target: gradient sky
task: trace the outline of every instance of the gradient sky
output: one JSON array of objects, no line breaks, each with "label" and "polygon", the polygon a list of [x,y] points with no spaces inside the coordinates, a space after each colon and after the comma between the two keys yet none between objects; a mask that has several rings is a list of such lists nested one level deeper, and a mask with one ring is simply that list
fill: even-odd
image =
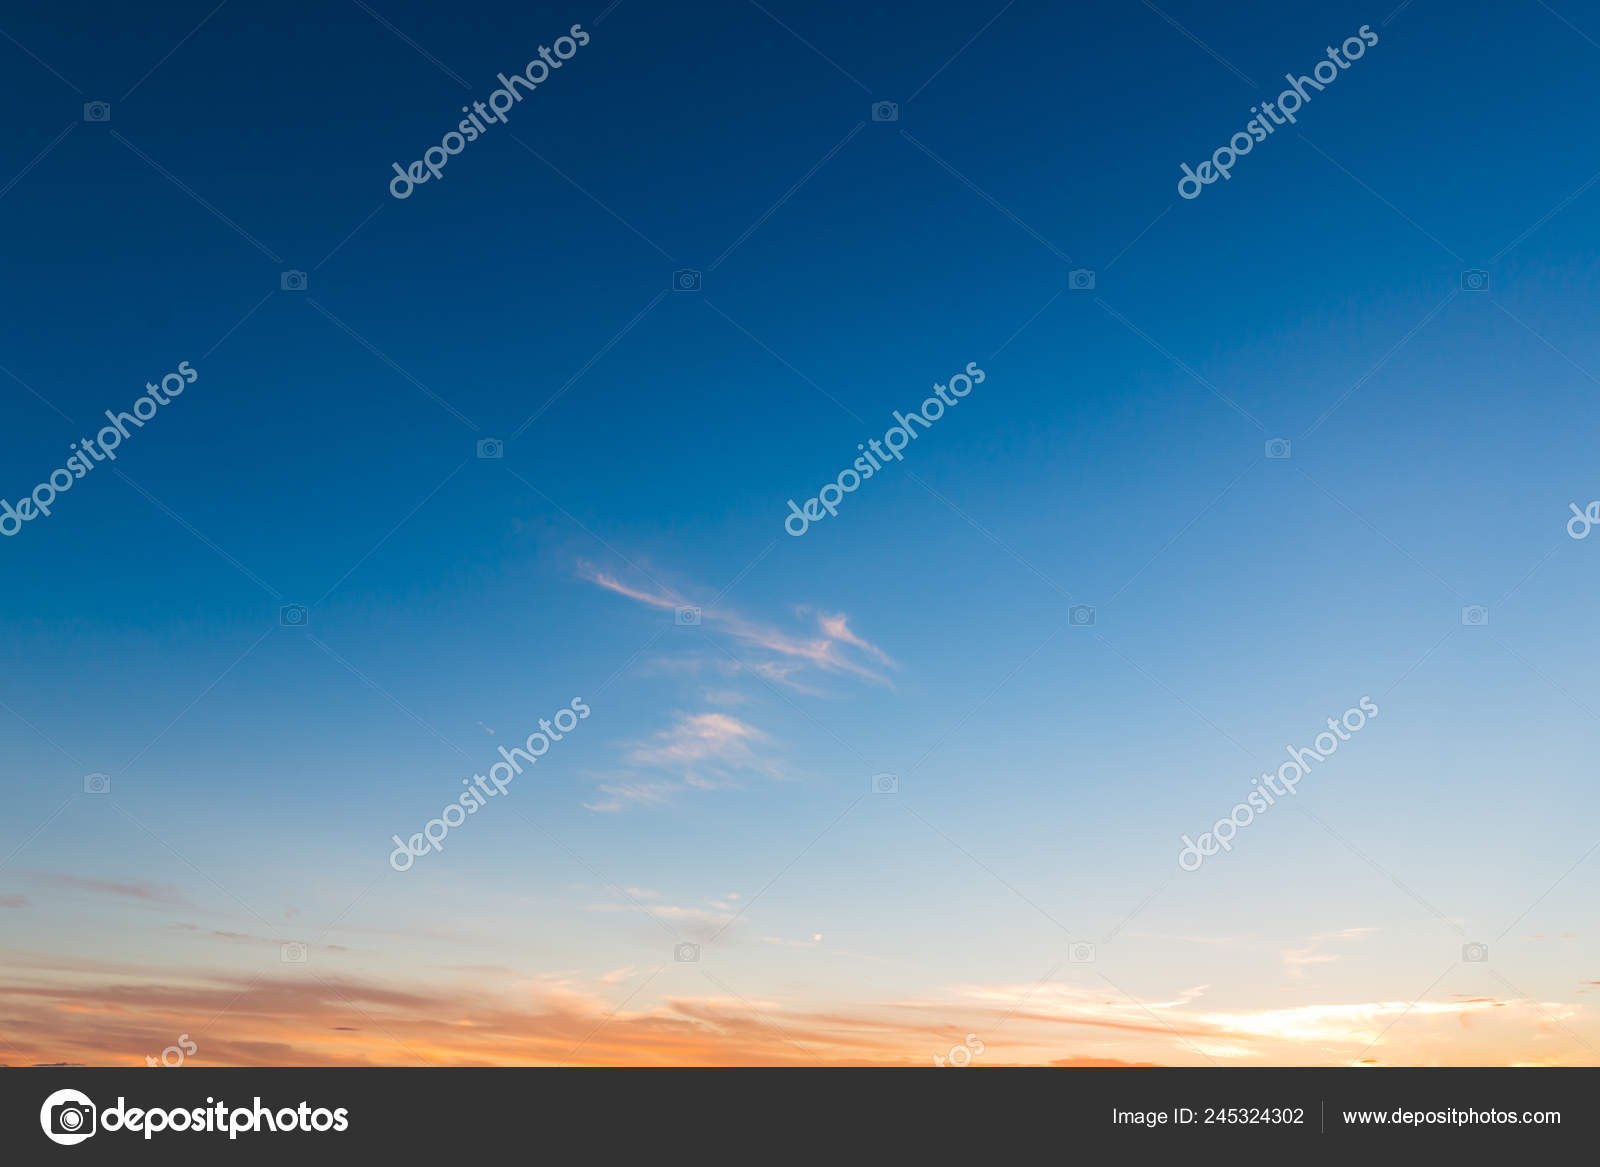
[{"label": "gradient sky", "polygon": [[[200,380],[0,550],[0,1062],[136,1064],[190,1034],[199,1064],[925,1064],[974,1033],[982,1064],[1600,1064],[1596,906],[1594,542],[1567,537],[1568,504],[1599,499],[1597,129],[1589,119],[1600,17],[1585,4],[1118,3],[612,5],[196,4],[146,12],[101,3],[9,14],[1,28],[0,225],[8,267],[0,325],[0,497],[20,499],[150,381],[190,361]],[[406,201],[389,197],[391,176],[575,22],[592,43]],[[1382,713],[1198,872],[1180,871],[1177,851],[1363,696]],[[987,381],[801,539],[782,518],[969,361]],[[493,762],[576,696],[593,716],[406,873],[387,856]],[[1175,186],[1285,85],[1366,24],[1381,42],[1193,202]],[[703,272],[699,292],[669,291],[676,269]],[[1462,291],[1462,270],[1488,270],[1489,291]]]}]

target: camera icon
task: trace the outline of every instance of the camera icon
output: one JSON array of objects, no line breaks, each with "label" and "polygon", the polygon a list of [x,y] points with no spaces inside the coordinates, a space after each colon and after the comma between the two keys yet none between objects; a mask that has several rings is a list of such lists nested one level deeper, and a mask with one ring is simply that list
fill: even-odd
[{"label": "camera icon", "polygon": [[672,282],[672,290],[680,292],[699,292],[702,288],[702,275],[699,271],[692,269],[681,269],[673,273]]},{"label": "camera icon", "polygon": [[888,101],[878,101],[871,104],[871,120],[875,122],[897,122],[899,118],[899,103]]},{"label": "camera icon", "polygon": [[307,962],[308,951],[306,945],[301,942],[287,942],[280,945],[280,960],[285,963],[303,964]]},{"label": "camera icon", "polygon": [[111,107],[109,103],[98,101],[92,101],[85,104],[83,108],[83,121],[93,123],[103,123],[111,120]]},{"label": "camera icon", "polygon": [[1489,958],[1489,948],[1487,944],[1479,942],[1470,942],[1462,945],[1462,962],[1478,963],[1487,962]]},{"label": "camera icon", "polygon": [[305,606],[298,604],[290,604],[280,607],[280,626],[288,628],[302,628],[308,626],[309,612]]},{"label": "camera icon", "polygon": [[680,627],[688,627],[699,626],[702,621],[701,608],[693,606],[678,606],[675,611],[675,624]]},{"label": "camera icon", "polygon": [[73,1135],[90,1135],[94,1134],[96,1115],[91,1105],[67,1102],[53,1107],[51,1113],[51,1133]]},{"label": "camera icon", "polygon": [[1484,292],[1490,289],[1490,273],[1481,269],[1470,269],[1462,272],[1460,278],[1460,286],[1463,291],[1476,292]]},{"label": "camera icon", "polygon": [[696,943],[682,942],[674,946],[674,961],[681,963],[688,963],[699,962],[701,946]]},{"label": "camera icon", "polygon": [[1276,460],[1285,460],[1291,458],[1292,446],[1291,440],[1284,438],[1274,438],[1266,441],[1264,448],[1266,458]]},{"label": "camera icon", "polygon": [[1068,273],[1068,286],[1070,290],[1079,291],[1094,290],[1096,286],[1096,271],[1088,269],[1074,269]]},{"label": "camera icon", "polygon": [[103,773],[96,772],[83,776],[83,793],[101,795],[110,793],[111,785],[111,777]]},{"label": "camera icon", "polygon": [[1069,608],[1069,624],[1074,627],[1085,627],[1094,626],[1096,619],[1096,608],[1091,605],[1076,605]]},{"label": "camera icon", "polygon": [[288,270],[281,273],[280,278],[280,287],[283,292],[306,292],[308,284],[308,277],[304,271],[296,270]]},{"label": "camera icon", "polygon": [[873,794],[898,794],[898,777],[892,774],[881,773],[871,777],[869,789]]},{"label": "camera icon", "polygon": [[1464,626],[1486,626],[1489,621],[1488,609],[1480,605],[1471,605],[1461,608],[1461,621]]},{"label": "camera icon", "polygon": [[40,1120],[45,1134],[52,1142],[62,1145],[74,1145],[94,1135],[97,1128],[96,1107],[87,1096],[76,1090],[66,1089],[54,1092],[46,1100],[40,1111]]},{"label": "camera icon", "polygon": [[477,456],[480,460],[498,460],[503,458],[504,448],[504,443],[502,439],[487,438],[478,440],[476,448]]},{"label": "camera icon", "polygon": [[1070,963],[1079,964],[1094,963],[1096,959],[1096,947],[1093,943],[1085,942],[1078,942],[1071,945],[1069,949],[1068,958]]}]

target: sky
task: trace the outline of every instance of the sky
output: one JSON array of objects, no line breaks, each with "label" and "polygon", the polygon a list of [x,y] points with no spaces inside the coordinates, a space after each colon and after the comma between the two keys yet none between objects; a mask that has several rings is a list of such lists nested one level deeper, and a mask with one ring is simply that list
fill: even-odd
[{"label": "sky", "polygon": [[[1588,436],[1597,408],[1600,140],[1589,120],[1600,14],[1575,0],[1503,4],[989,3],[429,6],[392,0],[263,6],[202,0],[147,12],[96,3],[8,14],[0,24],[0,231],[11,274],[0,297],[0,1063],[142,1065],[186,1039],[201,1065],[1596,1065],[1600,1060],[1593,588],[1600,543],[1572,536],[1600,483]],[[1335,76],[1257,142],[1245,126],[1320,61]],[[41,491],[87,439],[115,448]],[[539,733],[545,748],[517,774],[501,758]]]}]

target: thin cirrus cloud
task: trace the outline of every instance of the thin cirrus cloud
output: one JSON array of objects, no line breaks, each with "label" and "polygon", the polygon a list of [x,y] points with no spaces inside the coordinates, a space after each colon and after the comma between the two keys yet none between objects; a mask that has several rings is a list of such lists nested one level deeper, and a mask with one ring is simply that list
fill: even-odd
[{"label": "thin cirrus cloud", "polygon": [[[195,936],[212,938],[230,943],[262,945],[280,945],[288,941],[288,937],[269,937],[227,930],[203,928],[191,923],[182,922],[169,925],[172,930],[181,931]],[[335,944],[321,943],[318,949],[329,952],[347,952],[351,951],[347,946]]]},{"label": "thin cirrus cloud", "polygon": [[[809,636],[787,632],[769,623],[752,620],[728,608],[719,606],[701,609],[701,621],[728,633],[739,644],[767,655],[763,659],[739,664],[759,676],[805,690],[793,677],[798,670],[810,667],[830,674],[847,674],[892,688],[890,680],[880,668],[898,667],[886,652],[851,629],[846,614],[826,614],[802,607],[797,611],[802,617],[814,616],[818,635]],[[663,591],[650,591],[628,585],[614,575],[580,563],[579,576],[604,589],[660,611],[673,611],[690,603],[683,597]],[[857,658],[865,656],[874,663],[869,666]]]},{"label": "thin cirrus cloud", "polygon": [[[766,733],[733,716],[718,712],[693,714],[678,714],[673,725],[648,741],[629,747],[623,758],[630,770],[599,787],[607,798],[583,805],[593,812],[617,812],[629,806],[662,806],[687,789],[711,790],[734,784],[741,773],[754,773],[774,779],[783,776],[777,762],[756,752],[769,741]],[[673,778],[641,779],[634,775],[637,770],[668,771]]]},{"label": "thin cirrus cloud", "polygon": [[1281,957],[1289,976],[1304,977],[1307,966],[1333,963],[1343,959],[1342,955],[1324,950],[1326,946],[1337,941],[1358,940],[1377,931],[1370,927],[1354,927],[1315,936],[1302,946],[1284,950]]},{"label": "thin cirrus cloud", "polygon": [[601,782],[599,789],[606,796],[602,799],[583,803],[584,808],[599,813],[616,813],[630,806],[663,806],[669,803],[674,796],[686,788],[686,783],[665,780],[645,782],[633,781]]},{"label": "thin cirrus cloud", "polygon": [[[817,617],[819,626],[826,635],[834,640],[856,647],[888,667],[898,667],[892,659],[879,647],[858,636],[848,625],[848,619],[843,613],[831,614],[818,612]],[[804,616],[809,610],[802,608],[799,612]]]},{"label": "thin cirrus cloud", "polygon": [[764,943],[781,947],[796,948],[814,948],[822,942],[822,934],[814,933],[809,938],[797,939],[765,936],[760,938]]},{"label": "thin cirrus cloud", "polygon": [[650,743],[632,748],[626,756],[628,763],[639,766],[691,766],[707,762],[754,769],[768,767],[753,752],[752,745],[766,741],[766,735],[751,725],[727,714],[711,712],[692,715],[682,715],[671,729],[662,732]]},{"label": "thin cirrus cloud", "polygon": [[35,873],[31,876],[36,883],[59,890],[79,891],[154,904],[189,906],[189,901],[174,889],[145,882],[100,880],[59,873]]},{"label": "thin cirrus cloud", "polygon": [[652,903],[646,904],[589,904],[586,910],[603,913],[624,913],[641,911],[661,924],[670,921],[674,930],[693,939],[708,943],[717,938],[739,919],[738,913],[720,905],[711,908]]}]

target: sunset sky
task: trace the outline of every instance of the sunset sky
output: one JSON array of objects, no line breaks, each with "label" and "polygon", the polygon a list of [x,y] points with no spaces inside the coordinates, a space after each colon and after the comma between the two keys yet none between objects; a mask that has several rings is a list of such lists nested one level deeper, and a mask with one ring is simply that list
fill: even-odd
[{"label": "sunset sky", "polygon": [[[1598,129],[1559,113],[1591,105],[1600,20],[1580,5],[1157,3],[862,5],[729,0],[679,7],[429,6],[406,0],[282,9],[202,0],[147,12],[97,3],[0,17],[0,233],[10,269],[0,321],[0,497],[15,503],[181,360],[199,379],[0,549],[0,1063],[142,1065],[187,1034],[198,1065],[930,1065],[961,1045],[977,1065],[1600,1065],[1595,540],[1568,537],[1569,506],[1600,498]],[[591,43],[408,199],[390,197],[391,177],[575,22]],[[1196,200],[1176,185],[1284,86],[1365,24],[1380,42]],[[892,462],[797,538],[783,519],[972,361],[986,376]],[[1380,711],[1195,872],[1178,854],[1364,698]],[[390,854],[575,699],[592,712],[403,872]]]}]

